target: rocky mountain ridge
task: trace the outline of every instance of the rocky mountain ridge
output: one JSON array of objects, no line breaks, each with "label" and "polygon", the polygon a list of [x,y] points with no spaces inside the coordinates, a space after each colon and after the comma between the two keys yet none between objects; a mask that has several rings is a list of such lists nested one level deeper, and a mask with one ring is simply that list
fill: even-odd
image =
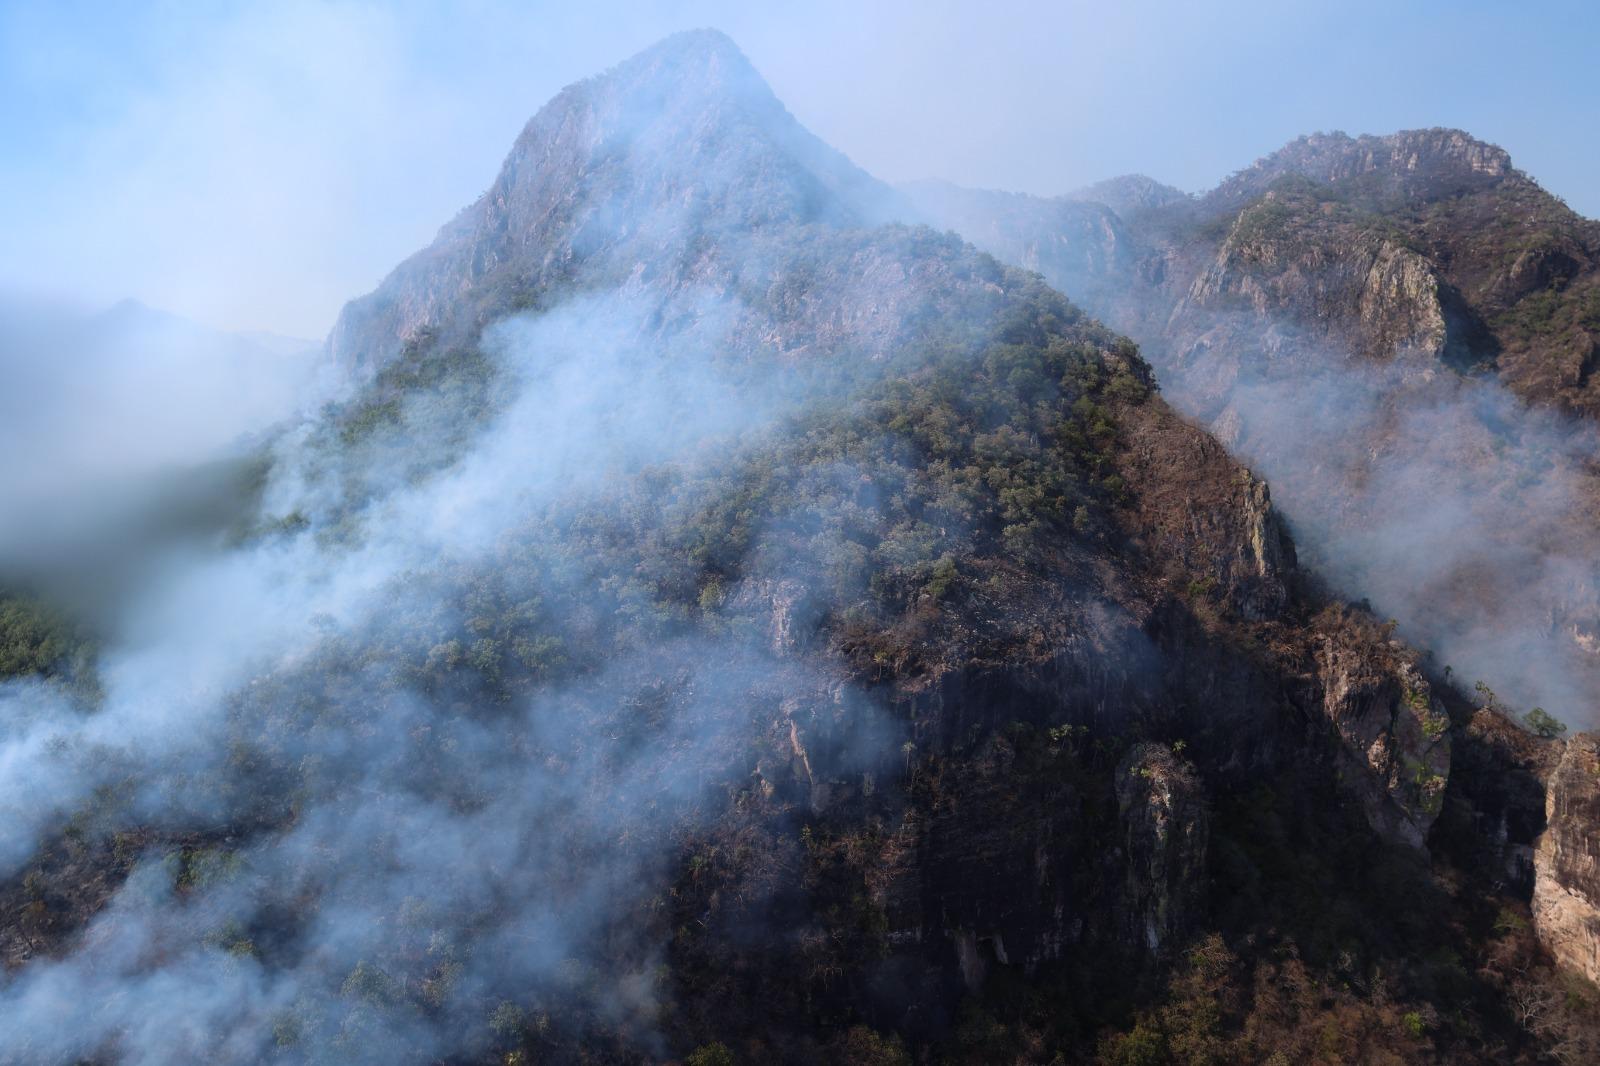
[{"label": "rocky mountain ridge", "polygon": [[1237,207],[1267,192],[1275,184],[1287,177],[1303,177],[1322,184],[1355,184],[1364,196],[1387,201],[1442,200],[1494,187],[1506,179],[1527,180],[1515,172],[1506,150],[1477,140],[1459,129],[1406,130],[1390,135],[1352,137],[1341,132],[1312,134],[1302,137],[1225,180],[1201,199],[1214,207]]}]

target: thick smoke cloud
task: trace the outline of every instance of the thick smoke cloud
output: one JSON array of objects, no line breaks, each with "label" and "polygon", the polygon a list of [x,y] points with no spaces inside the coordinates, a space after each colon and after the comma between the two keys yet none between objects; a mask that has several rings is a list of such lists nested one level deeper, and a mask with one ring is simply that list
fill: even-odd
[{"label": "thick smoke cloud", "polygon": [[[1190,354],[1162,376],[1173,401],[1198,416],[1272,484],[1276,503],[1290,518],[1307,563],[1346,595],[1368,599],[1378,615],[1398,620],[1401,637],[1432,652],[1435,666],[1469,695],[1482,680],[1515,710],[1541,706],[1574,725],[1592,726],[1600,703],[1600,663],[1596,659],[1600,606],[1595,560],[1600,554],[1593,513],[1600,446],[1592,427],[1549,411],[1531,409],[1489,378],[1460,376],[1421,357],[1404,355],[1386,363],[1348,357],[1330,349],[1314,373],[1300,360],[1295,373],[1254,365],[1237,350],[1219,347]],[[1218,319],[1210,325],[1236,340],[1293,328],[1251,317],[1245,320]]]},{"label": "thick smoke cloud", "polygon": [[[35,959],[0,985],[0,1061],[62,1061],[97,1053],[130,1063],[255,1061],[270,1051],[290,1059],[391,1063],[474,1049],[493,1031],[485,1016],[503,990],[602,1018],[649,1046],[661,936],[649,896],[677,842],[749,784],[751,739],[818,706],[851,724],[853,753],[837,765],[865,769],[898,745],[869,702],[813,668],[773,654],[766,631],[704,632],[617,650],[602,666],[508,705],[464,713],[448,691],[426,692],[397,678],[394,659],[453,661],[468,655],[443,636],[469,630],[456,577],[492,573],[508,551],[558,554],[559,528],[638,479],[720,463],[802,408],[808,397],[798,375],[728,357],[741,308],[697,289],[674,299],[676,329],[660,330],[661,309],[632,296],[591,296],[495,325],[484,337],[499,398],[494,415],[459,441],[435,391],[408,393],[394,425],[356,444],[328,433],[328,413],[278,435],[260,509],[264,523],[293,512],[298,522],[240,548],[186,546],[116,617],[98,668],[103,695],[92,709],[42,682],[0,689],[2,872],[12,878],[71,821],[92,836],[134,826],[160,839],[190,841],[186,859],[153,847],[62,959]],[[565,605],[551,627],[559,634],[610,608],[590,582],[615,578],[571,559],[541,567],[537,587],[510,588],[509,598]],[[703,504],[681,478],[649,503],[677,512]],[[756,548],[762,581],[783,579],[782,556]],[[419,474],[403,460],[430,452],[450,456],[441,471]],[[286,795],[265,765],[296,767],[298,786]],[[419,989],[433,1008],[426,1019],[399,1004]]]},{"label": "thick smoke cloud", "polygon": [[[730,45],[712,41],[712,62],[693,39],[630,67],[638,79],[550,180],[567,197],[597,159],[614,185],[589,183],[589,217],[533,310],[479,327],[473,306],[360,383],[295,391],[301,415],[230,451],[215,513],[173,536],[141,538],[114,596],[87,597],[102,644],[89,688],[29,680],[0,688],[0,882],[28,896],[31,872],[56,853],[92,869],[132,860],[132,873],[69,940],[33,944],[24,925],[5,944],[19,967],[0,980],[0,1061],[409,1061],[480,1052],[531,1027],[601,1024],[636,1047],[654,1046],[659,954],[672,934],[661,897],[686,844],[753,789],[804,810],[828,779],[873,774],[904,738],[830,660],[789,654],[813,615],[800,575],[779,540],[815,534],[807,514],[749,516],[742,574],[699,590],[690,546],[655,542],[728,492],[741,459],[873,367],[915,292],[901,272],[884,271],[892,300],[863,283],[798,323],[826,336],[785,337],[772,305],[781,298],[826,300],[827,255],[862,242],[822,223],[865,217],[849,197],[881,189],[795,125]],[[60,583],[38,560],[81,558],[30,524],[6,561]],[[861,350],[861,360],[772,358],[784,347]],[[860,475],[842,460],[818,470],[864,500]],[[521,303],[485,283],[492,318]],[[85,524],[114,534],[128,524],[114,511]],[[188,460],[216,453],[209,438],[177,448]],[[236,431],[255,427],[233,408],[220,414]],[[223,366],[217,380],[246,384],[239,367]],[[58,481],[87,482],[63,464]],[[135,491],[150,511],[168,503]]]}]

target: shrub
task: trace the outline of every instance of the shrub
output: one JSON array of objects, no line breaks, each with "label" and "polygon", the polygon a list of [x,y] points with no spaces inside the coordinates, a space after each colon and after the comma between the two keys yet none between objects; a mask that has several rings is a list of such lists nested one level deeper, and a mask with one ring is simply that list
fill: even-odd
[{"label": "shrub", "polygon": [[689,1054],[685,1060],[685,1066],[734,1066],[735,1062],[733,1054],[725,1044],[718,1042],[714,1042],[701,1046]]},{"label": "shrub", "polygon": [[1528,728],[1538,736],[1548,739],[1553,739],[1566,732],[1567,728],[1566,724],[1560,721],[1540,707],[1533,707],[1524,717],[1524,722]]}]

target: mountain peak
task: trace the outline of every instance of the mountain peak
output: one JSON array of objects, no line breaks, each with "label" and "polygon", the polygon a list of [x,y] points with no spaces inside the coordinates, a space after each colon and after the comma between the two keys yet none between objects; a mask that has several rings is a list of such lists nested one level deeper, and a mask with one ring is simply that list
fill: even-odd
[{"label": "mountain peak", "polygon": [[152,308],[136,298],[126,297],[101,311],[97,317],[104,321],[136,321],[148,319],[170,320],[176,317],[167,312]]},{"label": "mountain peak", "polygon": [[761,109],[782,108],[769,86],[733,40],[717,29],[704,28],[682,31],[665,38],[606,71],[570,86],[552,102],[552,106],[570,94],[585,98],[593,94],[623,96],[647,93],[692,97],[722,97],[727,101]]},{"label": "mountain peak", "polygon": [[1325,167],[1334,178],[1342,173],[1392,169],[1413,171],[1449,167],[1464,167],[1471,171],[1492,176],[1502,176],[1512,171],[1510,156],[1504,149],[1476,138],[1461,129],[1437,127],[1399,131],[1391,134],[1352,137],[1341,132],[1313,134],[1301,137],[1270,157],[1283,165],[1309,169]]},{"label": "mountain peak", "polygon": [[634,63],[658,56],[672,56],[680,59],[693,58],[745,67],[754,73],[754,69],[736,43],[726,33],[711,27],[701,27],[681,31],[669,35],[623,63]]},{"label": "mountain peak", "polygon": [[399,266],[373,294],[348,304],[328,341],[338,362],[368,372],[394,355],[406,340],[424,328],[439,326],[468,290],[494,288],[533,292],[578,275],[626,275],[639,263],[649,263],[653,282],[670,286],[690,268],[679,261],[702,235],[714,244],[718,232],[757,232],[766,227],[818,223],[850,226],[886,220],[894,194],[801,126],[732,41],[716,29],[674,34],[601,74],[565,88],[527,123],[488,191],[441,230],[436,242]]},{"label": "mountain peak", "polygon": [[1163,207],[1173,203],[1190,200],[1188,193],[1142,174],[1124,174],[1097,182],[1066,194],[1062,198],[1068,200],[1104,204],[1123,218],[1142,210]]}]

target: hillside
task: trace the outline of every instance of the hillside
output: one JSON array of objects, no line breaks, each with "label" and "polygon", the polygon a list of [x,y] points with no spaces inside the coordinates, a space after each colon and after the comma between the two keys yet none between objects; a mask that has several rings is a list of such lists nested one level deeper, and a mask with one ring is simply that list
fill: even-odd
[{"label": "hillside", "polygon": [[[17,609],[17,681],[0,698],[20,774],[0,786],[10,831],[0,844],[1,1062],[919,1062],[1520,1061],[1594,1050],[1592,991],[1561,976],[1530,930],[1545,771],[1563,751],[1468,703],[1405,636],[1304,567],[1265,482],[1165,401],[1140,350],[1034,276],[931,229],[888,221],[905,203],[798,126],[728,39],[705,31],[676,36],[555,98],[525,128],[489,192],[340,318],[329,345],[358,391],[265,444],[247,508],[157,590],[105,618],[94,692],[30,674],[67,654],[45,607]],[[1020,239],[1040,216],[1078,236],[1039,246],[1037,262],[1137,273],[1153,239],[1106,207],[936,193],[963,211],[1004,204],[995,239]],[[1190,209],[1151,192],[1149,212]],[[1515,1004],[1546,1002],[1534,1026]]]},{"label": "hillside", "polygon": [[1597,510],[1600,506],[1585,365],[1599,333],[1591,320],[1597,223],[1578,217],[1513,167],[1506,152],[1451,130],[1419,130],[1383,137],[1311,136],[1268,156],[1203,195],[1133,207],[1094,237],[1056,219],[1063,201],[1025,199],[936,216],[1004,260],[1031,267],[1140,343],[1168,395],[1272,481],[1310,561],[1339,588],[1370,601],[1448,665],[1494,684],[1522,707],[1540,706],[1587,725],[1600,694]]}]

